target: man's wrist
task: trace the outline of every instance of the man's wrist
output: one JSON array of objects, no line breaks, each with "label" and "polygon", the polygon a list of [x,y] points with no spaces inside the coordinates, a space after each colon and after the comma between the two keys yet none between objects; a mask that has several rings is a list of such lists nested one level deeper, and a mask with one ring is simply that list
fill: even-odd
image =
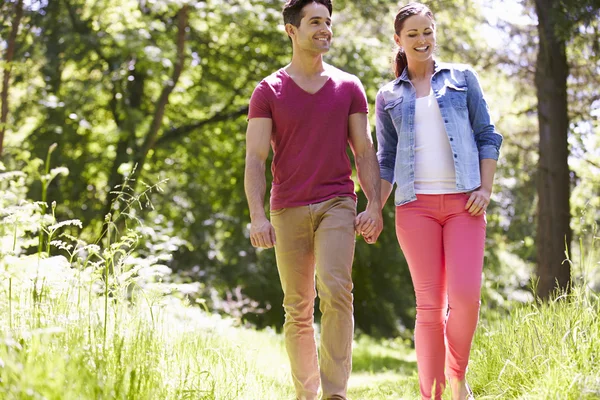
[{"label": "man's wrist", "polygon": [[250,214],[250,218],[252,222],[263,219],[266,219],[266,215],[263,209],[259,211],[251,212]]},{"label": "man's wrist", "polygon": [[373,209],[378,212],[380,212],[382,208],[381,201],[379,200],[372,200],[374,201],[369,200],[366,207],[368,209]]}]

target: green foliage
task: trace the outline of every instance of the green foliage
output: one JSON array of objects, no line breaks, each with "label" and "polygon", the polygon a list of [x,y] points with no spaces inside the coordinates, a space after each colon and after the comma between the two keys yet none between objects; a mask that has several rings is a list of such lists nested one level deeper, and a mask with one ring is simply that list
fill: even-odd
[{"label": "green foliage", "polygon": [[[292,382],[282,337],[270,330],[257,331],[231,327],[232,322],[191,307],[177,295],[166,295],[165,286],[148,280],[132,293],[114,291],[110,298],[108,314],[104,313],[104,293],[92,262],[72,264],[61,255],[42,259],[25,255],[0,262],[0,289],[3,293],[0,303],[0,317],[4,345],[0,347],[1,396],[7,399],[35,398],[160,399],[279,399],[293,396]],[[484,313],[474,345],[468,377],[477,397],[544,399],[560,396],[567,399],[595,399],[600,393],[598,378],[600,366],[596,353],[600,339],[600,298],[583,283],[571,293],[546,304],[533,303],[515,307],[510,315],[499,318]],[[419,394],[414,353],[403,340],[378,340],[358,335],[353,346],[353,370],[349,384],[349,396],[354,399],[416,398]],[[34,279],[40,279],[44,295],[37,304],[30,301]],[[587,267],[597,265],[598,259],[593,246],[585,249]],[[104,327],[108,327],[106,339],[102,339]]]},{"label": "green foliage", "polygon": [[[161,248],[172,248],[173,256],[164,262],[183,282],[196,281],[204,292],[195,294],[209,307],[233,313],[242,320],[262,326],[282,326],[282,297],[273,251],[255,251],[247,237],[248,214],[243,187],[247,101],[259,80],[289,62],[292,50],[282,27],[281,3],[270,0],[203,0],[189,6],[181,75],[173,82],[178,56],[178,23],[185,1],[60,0],[26,2],[11,76],[9,121],[3,162],[8,170],[26,172],[18,191],[32,199],[56,202],[55,219],[82,221],[81,238],[92,244],[105,229],[105,216],[123,211],[113,189],[134,176],[136,188],[142,190],[159,181],[164,192],[146,194],[153,207],[134,212],[148,234],[139,234],[138,258],[149,257]],[[513,253],[529,263],[535,259],[535,232],[537,140],[533,74],[536,46],[536,25],[501,23],[489,34],[480,1],[463,0],[430,3],[437,18],[439,59],[473,64],[479,73],[500,133],[505,137],[493,203],[488,212],[487,269],[495,279],[503,276],[504,252]],[[570,96],[572,128],[573,214],[587,224],[598,220],[598,149],[597,20],[577,10],[571,17],[569,56],[573,63]],[[406,263],[394,237],[394,207],[390,202],[384,211],[385,229],[377,246],[368,246],[359,238],[354,267],[356,324],[359,331],[379,336],[409,335],[414,321],[414,298]],[[333,15],[334,44],[325,61],[360,76],[372,106],[378,87],[392,78],[390,59],[393,53],[393,19],[399,5],[385,1],[336,1]],[[70,176],[41,184],[43,164],[52,143],[59,143],[52,155],[52,164],[68,168]],[[153,144],[146,155],[144,147],[158,113],[161,93],[173,83]],[[0,37],[8,37],[13,2],[1,2]],[[490,288],[505,296],[513,283],[492,283]],[[29,236],[22,252],[46,245]],[[491,48],[484,39],[495,34],[507,41]],[[359,191],[359,210],[367,204],[363,193]],[[144,165],[134,165],[145,155]],[[26,235],[22,221],[19,234]],[[528,5],[523,12],[533,15]]]},{"label": "green foliage", "polygon": [[595,354],[600,336],[600,327],[597,316],[600,311],[600,298],[588,288],[578,286],[572,294],[566,294],[547,304],[532,304],[515,309],[508,319],[504,318],[493,322],[483,324],[475,341],[470,368],[475,372],[476,382],[482,382],[486,393],[502,393],[503,397],[540,399],[551,398],[560,392],[561,398],[572,399],[596,399],[600,394],[600,383],[597,379],[600,369],[600,362]]},{"label": "green foliage", "polygon": [[[56,220],[53,206],[44,214],[44,205],[25,199],[27,176],[23,172],[4,172],[0,173],[0,323],[4,346],[0,346],[0,396],[7,399],[35,398],[160,399],[280,399],[292,396],[292,383],[282,337],[271,330],[257,331],[232,327],[236,321],[209,314],[189,304],[201,288],[189,283],[179,283],[163,263],[185,242],[177,240],[168,226],[147,227],[134,215],[142,195],[130,197],[124,204],[120,218],[134,219],[139,223],[116,237],[111,233],[104,246],[89,244],[77,237],[82,224],[77,220]],[[477,396],[547,399],[559,393],[569,399],[594,399],[600,394],[600,363],[595,354],[600,342],[600,298],[590,287],[597,284],[598,238],[594,230],[593,238],[579,249],[579,257],[568,260],[581,274],[573,291],[547,303],[512,304],[510,314],[485,311],[475,340],[468,378]],[[359,334],[353,346],[353,372],[349,384],[349,396],[356,399],[385,399],[419,395],[415,358],[408,339],[378,340]],[[38,242],[29,238],[42,238],[47,245],[38,254],[28,255],[27,248],[38,248]],[[515,260],[505,259],[503,263],[511,266]]]}]

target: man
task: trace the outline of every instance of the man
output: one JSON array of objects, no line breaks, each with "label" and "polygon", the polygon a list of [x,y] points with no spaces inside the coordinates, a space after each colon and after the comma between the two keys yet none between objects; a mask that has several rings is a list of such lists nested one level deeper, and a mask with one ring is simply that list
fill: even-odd
[{"label": "man", "polygon": [[[353,319],[351,267],[354,254],[355,232],[362,234],[367,242],[374,243],[382,230],[380,195],[380,175],[368,124],[366,95],[358,78],[323,62],[322,55],[329,50],[332,37],[331,17],[332,7],[331,0],[288,0],[283,9],[285,28],[294,48],[291,63],[261,81],[252,94],[248,118],[245,187],[251,218],[250,238],[253,246],[264,248],[275,247],[277,265],[284,296],[285,321],[284,335],[297,397],[301,400],[316,400],[320,384],[324,399],[346,399],[347,383],[351,369],[351,349],[353,337]],[[368,199],[366,210],[356,217],[356,198],[349,159],[345,151],[349,142],[354,153],[359,181]],[[313,327],[313,314],[315,294],[315,273],[322,314],[321,325],[320,372]],[[270,201],[270,222],[265,215],[264,199],[266,188],[265,165],[270,145],[274,153],[272,165],[273,180]]]}]

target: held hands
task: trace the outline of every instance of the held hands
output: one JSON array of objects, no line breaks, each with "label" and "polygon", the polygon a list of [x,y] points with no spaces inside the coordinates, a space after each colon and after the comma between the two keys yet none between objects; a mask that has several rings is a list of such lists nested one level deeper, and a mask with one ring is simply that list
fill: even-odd
[{"label": "held hands", "polygon": [[479,216],[483,214],[487,208],[490,202],[491,194],[491,190],[480,188],[470,193],[470,197],[465,206],[465,210],[467,210],[473,216]]},{"label": "held hands", "polygon": [[357,234],[362,235],[368,244],[374,244],[379,236],[383,228],[383,223],[381,211],[378,208],[367,206],[366,210],[360,213],[355,219],[355,230]]},{"label": "held hands", "polygon": [[260,248],[272,248],[276,244],[275,231],[272,225],[268,219],[265,216],[251,220],[250,237],[252,246]]}]

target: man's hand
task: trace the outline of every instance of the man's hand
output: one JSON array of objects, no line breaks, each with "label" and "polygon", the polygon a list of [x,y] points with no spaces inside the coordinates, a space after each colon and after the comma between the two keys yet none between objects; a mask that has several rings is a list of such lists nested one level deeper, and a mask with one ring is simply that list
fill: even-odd
[{"label": "man's hand", "polygon": [[371,244],[375,243],[383,228],[383,223],[381,211],[378,208],[367,206],[366,210],[357,215],[355,222],[355,229],[357,234],[362,235],[367,243]]},{"label": "man's hand", "polygon": [[260,248],[272,248],[276,243],[275,231],[272,225],[266,217],[257,218],[251,221],[250,238],[252,246]]},{"label": "man's hand", "polygon": [[481,188],[480,188],[470,193],[469,201],[465,204],[465,209],[473,216],[478,216],[483,214],[486,210],[490,202],[491,196],[491,191]]}]

